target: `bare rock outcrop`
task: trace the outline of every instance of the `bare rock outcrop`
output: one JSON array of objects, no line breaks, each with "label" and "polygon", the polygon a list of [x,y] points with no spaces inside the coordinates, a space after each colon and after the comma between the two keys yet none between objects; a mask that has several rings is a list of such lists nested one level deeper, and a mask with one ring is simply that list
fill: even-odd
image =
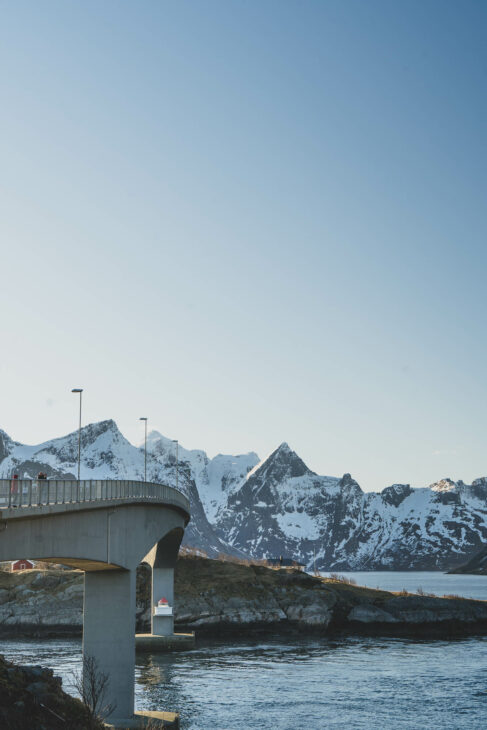
[{"label": "bare rock outcrop", "polygon": [[71,730],[102,730],[103,724],[91,718],[87,709],[80,701],[63,692],[60,678],[54,676],[52,671],[38,666],[25,667],[11,663],[0,656],[0,727],[4,730],[32,730],[36,728],[48,730],[59,730],[67,728]]},{"label": "bare rock outcrop", "polygon": [[[343,631],[359,633],[377,633],[404,635],[487,633],[487,602],[464,599],[454,596],[442,597],[382,591],[348,584],[343,581],[315,577],[297,570],[274,570],[259,564],[248,564],[184,556],[178,560],[175,578],[175,612],[176,630],[196,630],[198,635],[231,633],[238,636],[253,631],[268,632],[316,632],[327,634]],[[18,573],[0,573],[0,634],[32,636],[80,634],[82,628],[83,574],[77,571],[65,570],[33,571]],[[144,632],[150,628],[150,570],[140,567],[137,584],[137,631]]]}]

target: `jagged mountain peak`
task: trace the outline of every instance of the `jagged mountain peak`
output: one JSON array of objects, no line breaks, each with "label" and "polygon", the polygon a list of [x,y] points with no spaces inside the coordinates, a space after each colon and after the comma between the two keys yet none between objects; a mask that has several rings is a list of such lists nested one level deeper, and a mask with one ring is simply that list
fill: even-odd
[{"label": "jagged mountain peak", "polygon": [[249,473],[249,478],[263,478],[274,481],[281,481],[285,479],[300,477],[307,475],[313,476],[315,473],[311,471],[295,451],[294,452],[285,441],[266,458]]},{"label": "jagged mountain peak", "polygon": [[278,447],[273,453],[292,453],[292,451],[287,442],[282,442]]},{"label": "jagged mountain peak", "polygon": [[[169,455],[176,452],[176,442],[172,439],[165,436],[156,430],[151,430],[147,436],[147,448],[148,452],[161,456],[165,454]],[[144,439],[143,438],[138,448],[144,448]]]},{"label": "jagged mountain peak", "polygon": [[[155,429],[151,429],[147,435],[147,442],[148,450],[152,446],[161,443],[168,446],[173,442],[173,440],[165,436]],[[139,445],[144,446],[144,438]]]},{"label": "jagged mountain peak", "polygon": [[[170,451],[176,453],[176,444],[180,456],[187,454],[205,454],[204,451],[196,449],[194,450],[185,448],[177,440],[165,436],[156,430],[152,430],[148,433],[147,440],[147,447],[149,451],[154,450],[161,450]],[[144,445],[143,440],[140,446]]]},{"label": "jagged mountain peak", "polygon": [[[94,441],[104,434],[108,434],[114,436],[122,436],[122,435],[116,423],[112,418],[86,425],[81,430],[81,438],[87,441]],[[74,434],[78,433],[76,430]]]},{"label": "jagged mountain peak", "polygon": [[100,431],[106,431],[108,430],[120,432],[116,423],[113,419],[106,419],[101,421],[100,421],[89,424],[83,428],[92,428],[96,429]]},{"label": "jagged mountain peak", "polygon": [[388,491],[386,490],[394,491],[397,493],[401,493],[405,491],[411,491],[411,487],[410,484],[402,483],[395,483],[385,488],[384,487],[383,492]]},{"label": "jagged mountain peak", "polygon": [[[91,423],[81,427],[81,440],[82,444],[87,445],[94,443],[97,439],[106,434],[108,438],[119,437],[123,437],[116,423],[113,419],[108,419],[102,421]],[[41,450],[45,447],[49,447],[56,448],[58,444],[61,445],[73,441],[77,441],[79,433],[78,428],[68,434],[42,443],[33,448]]]},{"label": "jagged mountain peak", "polygon": [[456,489],[457,485],[454,481],[449,478],[445,478],[434,483],[430,484],[429,488],[433,491],[440,492],[447,492],[452,491]]},{"label": "jagged mountain peak", "polygon": [[383,489],[381,493],[382,499],[389,504],[397,507],[408,496],[413,492],[412,487],[408,484],[401,484],[397,483]]},{"label": "jagged mountain peak", "polygon": [[352,477],[350,473],[345,473],[339,481],[338,485],[341,490],[356,491],[361,494],[363,493],[361,488],[357,481]]},{"label": "jagged mountain peak", "polygon": [[[152,430],[148,435],[147,440],[147,445],[148,453],[158,459],[175,468],[177,459],[180,464],[187,464],[194,473],[196,479],[209,462],[206,452],[199,450],[192,450],[184,448],[180,443],[173,439],[166,437],[156,430]],[[139,448],[143,448],[143,444]]]},{"label": "jagged mountain peak", "polygon": [[483,476],[485,477],[480,477],[473,480],[472,482],[472,486],[476,487],[483,486],[487,486],[487,477]]},{"label": "jagged mountain peak", "polygon": [[[102,421],[91,423],[81,428],[81,442],[82,450],[86,451],[93,447],[97,447],[103,449],[110,449],[114,444],[121,443],[129,444],[119,429],[116,423],[113,419],[107,419]],[[79,432],[76,430],[67,435],[42,444],[37,447],[40,452],[46,449],[53,453],[58,449],[65,455],[77,445]]]}]

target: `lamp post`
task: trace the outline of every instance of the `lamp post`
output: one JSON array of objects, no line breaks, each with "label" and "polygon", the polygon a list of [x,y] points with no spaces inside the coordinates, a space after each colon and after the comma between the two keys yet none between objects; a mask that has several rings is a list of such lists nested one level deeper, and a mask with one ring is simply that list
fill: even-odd
[{"label": "lamp post", "polygon": [[145,431],[144,452],[144,482],[147,482],[147,424],[148,418],[146,417],[142,417],[138,420],[144,421],[145,423]]},{"label": "lamp post", "polygon": [[178,441],[177,439],[173,439],[173,443],[177,444],[176,445],[176,489],[178,489],[178,474],[179,470],[178,465],[179,467],[178,452]]},{"label": "lamp post", "polygon": [[75,388],[70,392],[79,394],[79,418],[78,441],[78,502],[79,500],[80,478],[80,466],[81,444],[81,426],[82,404],[82,395],[83,389],[79,388]]}]

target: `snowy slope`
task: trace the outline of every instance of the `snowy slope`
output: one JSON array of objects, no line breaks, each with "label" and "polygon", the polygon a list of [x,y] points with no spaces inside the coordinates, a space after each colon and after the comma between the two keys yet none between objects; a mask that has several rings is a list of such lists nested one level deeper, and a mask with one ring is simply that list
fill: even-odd
[{"label": "snowy slope", "polygon": [[239,487],[249,472],[259,461],[257,454],[252,453],[241,455],[225,455],[219,454],[210,460],[205,452],[200,450],[188,450],[179,445],[176,453],[176,443],[153,430],[148,437],[148,452],[160,460],[162,459],[170,465],[170,477],[174,486],[176,478],[176,454],[179,461],[180,467],[184,464],[188,466],[197,488],[208,519],[212,520],[220,506],[225,503],[229,494]]},{"label": "snowy slope", "polygon": [[232,492],[225,505],[218,510],[214,524],[217,532],[233,545],[258,557],[266,558],[284,554],[303,561],[310,567],[316,562],[317,567],[332,569],[430,569],[452,567],[477,551],[487,539],[487,479],[478,479],[471,485],[444,479],[427,488],[413,489],[408,485],[393,485],[378,493],[364,493],[348,473],[341,478],[316,476],[286,444],[282,445],[253,470],[239,489]]},{"label": "snowy slope", "polygon": [[[144,450],[129,443],[120,432],[114,421],[110,420],[85,426],[81,433],[81,479],[99,479],[106,478],[144,480]],[[4,432],[0,430],[0,477],[7,477],[15,472],[24,478],[34,477],[41,469],[50,477],[74,477],[77,472],[78,432],[34,446],[26,446],[14,441]],[[195,478],[205,471],[208,460],[204,452],[179,449],[178,487],[190,498],[192,519],[185,532],[184,543],[198,547],[213,556],[221,552],[241,554],[218,538],[208,521],[198,493]],[[153,431],[148,438],[147,480],[176,486],[175,443]]]},{"label": "snowy slope", "polygon": [[247,475],[259,461],[258,456],[253,452],[248,454],[235,456],[219,454],[208,463],[205,471],[197,482],[201,499],[205,507],[206,513],[210,522],[214,520],[219,509],[225,504],[232,493],[240,488],[241,484],[245,481]]}]

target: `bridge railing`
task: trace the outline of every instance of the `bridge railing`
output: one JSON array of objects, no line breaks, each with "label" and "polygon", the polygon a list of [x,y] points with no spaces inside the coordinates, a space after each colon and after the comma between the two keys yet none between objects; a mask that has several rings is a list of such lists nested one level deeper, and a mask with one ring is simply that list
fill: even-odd
[{"label": "bridge railing", "polygon": [[167,485],[130,480],[113,480],[33,479],[0,479],[0,509],[19,507],[31,507],[35,506],[113,500],[128,500],[142,498],[174,505],[180,507],[189,513],[190,509],[189,500],[178,490]]}]

